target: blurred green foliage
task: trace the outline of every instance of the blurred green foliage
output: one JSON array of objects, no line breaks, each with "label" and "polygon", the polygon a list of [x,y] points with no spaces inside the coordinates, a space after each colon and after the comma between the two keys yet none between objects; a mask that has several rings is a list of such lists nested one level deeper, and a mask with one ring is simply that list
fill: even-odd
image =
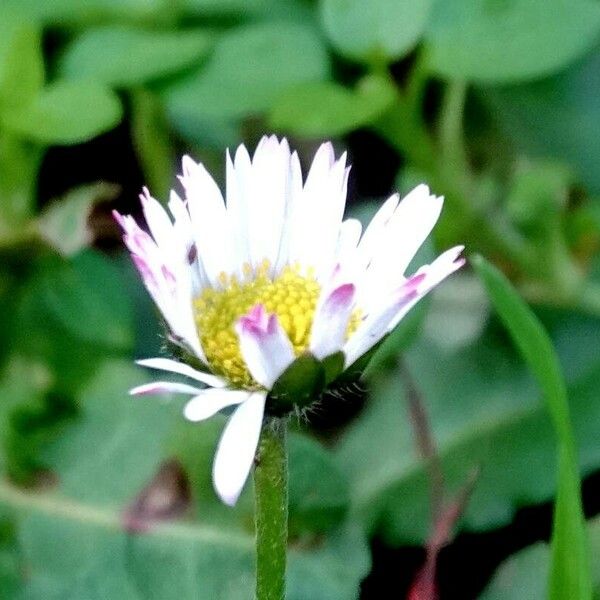
[{"label": "blurred green foliage", "polygon": [[[357,140],[372,139],[401,165],[393,176],[402,192],[421,180],[446,197],[445,213],[435,233],[437,247],[464,242],[469,252],[480,251],[504,271],[548,328],[564,373],[581,474],[592,474],[600,468],[600,82],[600,4],[593,0],[471,0],[410,2],[406,0],[177,0],[4,0],[0,8],[0,563],[0,596],[8,598],[250,598],[253,582],[251,494],[247,489],[235,511],[218,504],[211,487],[210,466],[221,422],[193,425],[182,421],[180,400],[129,399],[127,389],[147,377],[131,359],[156,354],[163,340],[153,308],[118,245],[116,226],[107,225],[109,205],[134,206],[113,184],[137,187],[139,174],[106,183],[92,164],[84,181],[66,175],[78,167],[65,158],[52,178],[61,197],[49,199],[42,174],[59,146],[79,152],[118,130],[132,148],[146,184],[164,201],[175,178],[178,155],[188,152],[223,174],[223,149],[243,141],[251,146],[265,130],[289,136],[305,161],[321,138],[333,137],[337,147],[356,149]],[[404,369],[411,373],[428,414],[448,492],[458,492],[476,469],[480,474],[458,527],[478,533],[509,524],[518,508],[551,500],[557,489],[556,443],[545,399],[490,308],[484,285],[465,269],[424,304],[380,347],[366,377],[368,404],[349,425],[320,407],[334,427],[314,435],[304,425],[291,438],[289,599],[351,599],[371,569],[368,540],[378,538],[391,545],[423,543],[431,531],[430,462],[419,455],[405,398]],[[153,524],[147,533],[127,531],[126,513],[168,460],[177,459],[192,492],[184,517]],[[542,543],[507,559],[484,594],[485,598],[545,597],[550,566],[549,550]],[[382,199],[360,199],[349,208],[359,219],[373,211]],[[600,541],[597,519],[588,527],[593,550]],[[535,372],[547,395],[557,384],[544,384],[545,365]],[[380,176],[378,163],[367,161],[370,183]],[[594,591],[600,594],[600,569],[593,564]]]}]

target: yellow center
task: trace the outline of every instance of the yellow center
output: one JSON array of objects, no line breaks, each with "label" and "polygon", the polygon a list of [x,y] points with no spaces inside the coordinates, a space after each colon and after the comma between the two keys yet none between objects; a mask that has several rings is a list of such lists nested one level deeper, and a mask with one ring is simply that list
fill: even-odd
[{"label": "yellow center", "polygon": [[[245,281],[240,282],[235,276],[220,275],[221,289],[206,288],[194,301],[195,319],[201,342],[209,365],[214,372],[225,377],[235,386],[252,389],[259,387],[250,374],[241,355],[237,334],[234,329],[236,322],[258,304],[262,304],[267,312],[276,314],[281,325],[288,335],[297,356],[303,353],[308,347],[312,322],[321,287],[310,270],[303,273],[298,265],[285,267],[277,277],[273,278],[269,275],[270,266],[267,260],[254,271],[247,265],[244,270]],[[347,336],[355,331],[359,321],[359,314],[356,310],[349,321]]]}]

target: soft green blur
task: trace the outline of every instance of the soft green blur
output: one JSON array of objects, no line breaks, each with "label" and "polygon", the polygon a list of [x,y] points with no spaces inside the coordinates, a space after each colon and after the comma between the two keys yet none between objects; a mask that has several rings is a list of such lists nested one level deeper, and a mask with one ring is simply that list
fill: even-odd
[{"label": "soft green blur", "polygon": [[[443,216],[421,257],[424,262],[449,245],[465,243],[467,256],[479,252],[506,274],[548,330],[564,373],[582,477],[600,470],[600,4],[596,0],[143,0],[1,0],[0,15],[0,598],[235,600],[251,597],[254,577],[252,495],[247,489],[234,511],[218,503],[211,486],[211,462],[223,419],[193,426],[181,418],[181,398],[129,398],[126,391],[150,377],[132,361],[164,351],[166,334],[121,244],[110,210],[137,211],[136,194],[144,183],[165,202],[185,152],[202,161],[222,185],[225,149],[244,141],[251,149],[264,132],[288,136],[306,165],[320,141],[331,138],[339,152],[349,147],[358,184],[347,212],[366,222],[383,200],[380,181],[387,178],[402,192],[423,181],[446,200]],[[556,440],[543,396],[496,315],[477,274],[467,267],[439,288],[382,344],[362,382],[347,384],[324,401],[312,423],[294,423],[290,441],[289,600],[347,600],[358,597],[361,581],[371,573],[370,540],[394,547],[425,543],[442,511],[472,485],[451,530],[483,532],[509,525],[518,509],[551,501],[557,490]],[[538,597],[546,588],[550,550],[544,544],[510,556],[485,593],[485,598]],[[589,533],[592,548],[600,549],[600,522],[592,517]],[[600,566],[592,564],[592,584],[600,595]],[[381,162],[360,151],[363,143],[374,149]],[[368,390],[363,409],[357,387]]]}]

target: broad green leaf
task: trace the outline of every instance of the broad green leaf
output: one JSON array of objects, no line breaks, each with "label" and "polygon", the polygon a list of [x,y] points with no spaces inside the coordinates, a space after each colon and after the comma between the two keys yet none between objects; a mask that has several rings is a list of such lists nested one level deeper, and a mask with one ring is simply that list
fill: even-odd
[{"label": "broad green leaf", "polygon": [[133,398],[128,395],[128,390],[149,380],[149,375],[129,361],[115,360],[106,360],[97,366],[95,375],[78,397],[80,412],[65,429],[63,433],[45,452],[45,463],[59,476],[61,493],[74,500],[124,507],[149,480],[165,456],[164,449],[168,436],[181,416],[181,402],[162,403],[159,398]]},{"label": "broad green leaf", "polygon": [[62,198],[54,201],[39,215],[37,222],[37,228],[44,239],[53,247],[66,257],[75,254],[92,243],[92,233],[88,226],[88,219],[94,204],[100,201],[112,199],[117,195],[118,187],[103,183],[96,183],[71,190]]},{"label": "broad green leaf", "polygon": [[343,54],[351,58],[367,61],[381,59],[392,61],[402,57],[415,47],[423,33],[429,18],[433,2],[429,0],[414,2],[410,0],[372,0],[367,4],[358,0],[321,0],[321,19],[325,30],[334,46]]},{"label": "broad green leaf", "polygon": [[[548,597],[547,576],[550,564],[550,549],[548,544],[541,542],[520,551],[506,559],[499,567],[490,583],[481,596],[481,600],[541,600]],[[600,519],[595,518],[588,522],[587,528],[592,548],[592,556],[598,556],[600,552]],[[596,598],[600,592],[600,571],[596,567],[592,572],[593,586]],[[572,594],[566,597],[577,597]]]},{"label": "broad green leaf", "polygon": [[596,43],[600,34],[600,6],[593,0],[456,0],[452,2],[437,2],[425,38],[429,66],[435,73],[450,78],[490,82],[511,82],[534,79],[559,71],[591,49]]},{"label": "broad green leaf", "polygon": [[288,22],[267,22],[244,26],[230,30],[220,38],[204,68],[166,90],[165,97],[169,113],[177,120],[188,119],[192,121],[221,120],[240,118],[268,110],[282,92],[299,84],[320,81],[328,77],[329,63],[324,45],[312,27]]},{"label": "broad green leaf", "polygon": [[501,128],[507,133],[518,149],[538,157],[559,159],[572,166],[580,180],[590,188],[593,193],[600,193],[600,154],[597,150],[600,137],[600,46],[590,56],[559,75],[533,83],[494,88],[490,87],[480,88],[479,94],[490,107]]},{"label": "broad green leaf", "polygon": [[538,381],[552,418],[558,443],[558,488],[554,514],[549,590],[550,598],[560,599],[570,596],[581,598],[591,598],[590,565],[581,496],[575,445],[566,389],[558,358],[548,335],[533,313],[512,287],[504,275],[481,257],[476,257],[473,261],[477,271],[485,286],[495,308],[516,345]]},{"label": "broad green leaf", "polygon": [[[24,296],[20,317],[27,338],[37,334],[41,338],[50,337],[47,342],[58,349],[65,340],[60,338],[60,333],[74,337],[94,346],[121,352],[131,350],[133,343],[132,309],[129,297],[123,288],[123,279],[119,270],[106,258],[95,251],[87,250],[67,261],[57,259],[43,262],[40,266]],[[43,340],[34,338],[26,344],[33,350]]]},{"label": "broad green leaf", "polygon": [[306,436],[291,434],[289,438],[289,514],[290,518],[289,529],[291,538],[304,534],[323,533],[341,525],[348,509],[349,499],[347,482],[334,461],[331,453],[323,448],[319,443]]},{"label": "broad green leaf", "polygon": [[271,111],[269,119],[272,127],[307,137],[318,137],[337,136],[370,123],[382,114],[395,100],[395,91],[389,81],[373,75],[362,80],[355,92],[333,82],[320,82],[302,85],[288,90],[279,97]]},{"label": "broad green leaf", "polygon": [[106,87],[94,82],[76,82],[60,80],[49,85],[31,102],[20,107],[16,107],[2,115],[2,125],[12,132],[42,144],[73,144],[87,140],[114,127],[122,118],[122,108],[118,97]]},{"label": "broad green leaf", "polygon": [[[166,405],[157,398],[129,398],[125,390],[145,379],[141,370],[121,361],[104,362],[80,399],[81,414],[47,450],[45,460],[60,475],[60,487],[52,493],[25,492],[5,482],[0,482],[0,504],[15,516],[20,572],[28,574],[21,583],[23,593],[31,599],[116,597],[138,599],[176,597],[182,600],[199,598],[251,598],[254,585],[253,527],[251,515],[224,507],[220,516],[209,508],[217,501],[201,488],[194,488],[203,496],[194,513],[184,520],[153,525],[148,531],[129,534],[124,531],[122,511],[126,504],[151,476],[162,459],[168,456],[167,438],[178,431],[172,428],[181,420],[181,400],[173,400]],[[306,598],[349,600],[356,597],[359,583],[369,568],[368,550],[362,533],[356,528],[343,527],[305,544],[291,545],[289,555],[288,598],[302,600]],[[203,461],[211,460],[215,445],[203,443]],[[206,429],[188,424],[189,431],[201,437]],[[208,469],[198,475],[202,479],[211,477]]]},{"label": "broad green leaf", "polygon": [[198,65],[208,52],[213,44],[214,36],[205,30],[169,31],[154,31],[122,26],[105,26],[85,30],[67,49],[60,62],[60,71],[64,77],[78,79],[83,78],[121,87],[137,85],[146,81],[169,75],[190,67]]},{"label": "broad green leaf", "polygon": [[[434,332],[426,325],[422,335],[405,354],[406,363],[423,398],[441,458],[449,492],[460,489],[475,468],[481,471],[460,526],[469,530],[486,530],[507,524],[519,507],[549,501],[556,489],[554,433],[547,409],[521,360],[502,344],[497,332],[490,330],[479,340],[464,347],[448,347],[437,340],[445,335],[445,326]],[[350,482],[351,514],[392,544],[421,543],[426,539],[430,527],[429,518],[427,465],[417,454],[400,375],[394,372],[377,376],[364,413],[346,432],[336,449],[338,463]],[[600,427],[600,402],[597,392],[600,381],[600,363],[593,351],[584,361],[576,332],[585,331],[594,348],[600,333],[600,321],[587,318],[577,325],[564,318],[556,339],[568,370],[569,393],[582,473],[597,469],[600,459],[596,433]]]},{"label": "broad green leaf", "polygon": [[0,20],[0,114],[4,110],[30,102],[36,97],[44,83],[44,69],[39,28],[34,25],[22,21],[6,13]]}]

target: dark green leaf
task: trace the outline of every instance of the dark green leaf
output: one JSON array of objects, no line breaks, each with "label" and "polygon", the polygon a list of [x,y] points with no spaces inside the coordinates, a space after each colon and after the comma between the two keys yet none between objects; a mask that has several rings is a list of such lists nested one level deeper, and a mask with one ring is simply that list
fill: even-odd
[{"label": "dark green leaf", "polygon": [[432,21],[425,36],[429,65],[436,73],[450,78],[494,82],[507,82],[532,79],[559,71],[591,49],[597,41],[600,30],[600,6],[593,0],[456,0],[436,3]]},{"label": "dark green leaf", "polygon": [[539,82],[498,88],[485,88],[479,92],[491,108],[500,125],[511,138],[518,149],[540,157],[558,159],[572,166],[580,180],[595,193],[600,193],[600,154],[597,150],[600,137],[600,49],[597,48],[586,60],[575,65],[566,72]]},{"label": "dark green leaf", "polygon": [[321,0],[321,16],[324,28],[335,47],[343,54],[356,59],[368,61],[383,58],[390,61],[400,58],[409,52],[417,43],[421,37],[428,21],[432,5],[431,0],[415,2],[408,0],[371,0],[367,5],[359,0]]},{"label": "dark green leaf", "polygon": [[172,31],[153,31],[121,26],[107,26],[85,30],[67,49],[61,61],[60,69],[63,76],[76,79],[85,78],[115,86],[130,86],[178,72],[185,68],[198,65],[213,45],[214,35],[204,30]]},{"label": "dark green leaf", "polygon": [[[443,328],[433,332],[424,327],[424,333],[405,355],[407,365],[423,398],[443,465],[448,490],[459,490],[476,467],[481,467],[481,473],[461,523],[461,527],[473,530],[485,530],[508,523],[517,508],[549,500],[556,491],[555,455],[556,449],[552,427],[546,406],[538,396],[534,383],[519,359],[509,352],[490,334],[464,348],[443,346],[437,339],[445,334]],[[340,466],[351,482],[351,514],[394,544],[424,542],[429,530],[429,520],[427,464],[418,457],[404,397],[404,383],[398,374],[378,374],[365,412],[343,437],[337,451]],[[597,443],[597,431],[600,426],[600,404],[597,393],[600,382],[600,364],[597,356],[583,360],[577,331],[585,331],[592,344],[600,334],[600,321],[587,318],[573,330],[563,319],[564,328],[557,334],[570,369],[570,398],[581,468],[587,474],[600,465],[600,449]]]}]

